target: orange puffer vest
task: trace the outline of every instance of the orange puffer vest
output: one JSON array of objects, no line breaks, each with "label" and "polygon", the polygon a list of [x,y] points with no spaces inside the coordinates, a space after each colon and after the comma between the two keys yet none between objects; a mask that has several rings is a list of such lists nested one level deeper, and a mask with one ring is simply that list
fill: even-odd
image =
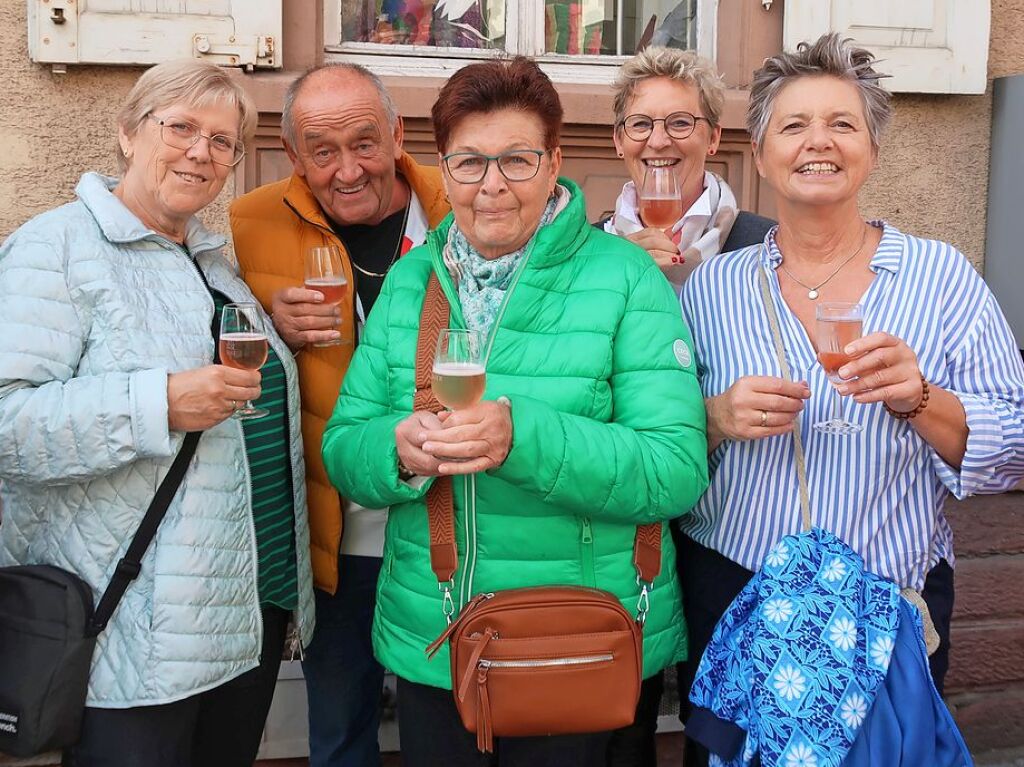
[{"label": "orange puffer vest", "polygon": [[[282,288],[303,285],[305,250],[316,245],[333,244],[340,248],[348,281],[353,284],[352,267],[345,250],[304,179],[295,174],[287,179],[260,187],[236,199],[230,206],[230,220],[235,251],[244,280],[269,313],[273,294]],[[337,560],[342,532],[342,518],[339,494],[330,484],[321,460],[321,441],[325,425],[333,410],[354,349],[354,324],[348,320],[341,328],[344,343],[339,346],[304,349],[296,358],[299,371],[312,564],[315,586],[333,594],[338,584]],[[396,164],[397,171],[407,180],[427,216],[430,228],[434,228],[449,211],[438,168],[421,166],[405,153]],[[349,291],[342,305],[342,317],[354,317],[354,294]]]}]

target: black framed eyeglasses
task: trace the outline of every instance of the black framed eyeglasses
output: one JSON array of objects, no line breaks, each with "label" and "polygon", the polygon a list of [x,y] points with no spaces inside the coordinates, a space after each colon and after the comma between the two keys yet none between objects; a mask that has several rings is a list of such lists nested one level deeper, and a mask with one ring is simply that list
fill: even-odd
[{"label": "black framed eyeglasses", "polygon": [[445,155],[442,159],[450,177],[456,182],[466,184],[477,183],[483,180],[492,161],[496,163],[501,174],[510,182],[517,182],[531,180],[538,174],[543,158],[549,150],[521,149],[508,151],[495,155],[489,155],[473,152],[458,152]]},{"label": "black framed eyeglasses", "polygon": [[238,164],[245,155],[245,147],[241,140],[222,134],[207,135],[197,125],[181,118],[173,117],[160,118],[150,112],[148,116],[154,120],[160,128],[161,140],[168,146],[182,150],[188,150],[202,138],[207,138],[211,162],[225,166],[232,167]]},{"label": "black framed eyeglasses", "polygon": [[656,123],[662,122],[665,132],[671,137],[677,139],[685,139],[692,134],[698,122],[702,120],[712,127],[712,122],[708,118],[697,116],[685,111],[676,111],[663,118],[655,118],[642,114],[632,114],[621,120],[619,124],[630,139],[637,141],[646,141],[653,132]]}]

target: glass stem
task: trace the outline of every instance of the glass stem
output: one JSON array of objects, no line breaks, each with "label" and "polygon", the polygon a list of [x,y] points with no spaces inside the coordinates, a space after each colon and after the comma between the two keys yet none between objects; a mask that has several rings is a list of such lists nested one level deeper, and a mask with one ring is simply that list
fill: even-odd
[{"label": "glass stem", "polygon": [[844,421],[843,413],[844,407],[843,397],[839,392],[837,388],[833,385],[834,395],[833,421],[840,422]]}]

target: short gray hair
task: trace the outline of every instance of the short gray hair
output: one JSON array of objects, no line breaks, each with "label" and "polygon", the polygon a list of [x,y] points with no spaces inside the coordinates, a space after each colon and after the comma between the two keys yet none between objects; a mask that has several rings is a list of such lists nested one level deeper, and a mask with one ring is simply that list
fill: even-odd
[{"label": "short gray hair", "polygon": [[[183,103],[199,109],[214,104],[227,104],[237,108],[239,115],[238,133],[243,142],[249,142],[255,134],[258,112],[252,97],[243,89],[238,77],[211,63],[190,59],[164,62],[150,68],[138,79],[128,95],[118,114],[117,125],[129,136],[134,136],[148,116],[158,109],[177,103]],[[118,143],[116,154],[119,169],[123,174],[127,169],[127,160]]]},{"label": "short gray hair", "polygon": [[332,62],[311,67],[290,84],[285,94],[281,120],[282,136],[289,146],[295,148],[297,138],[292,118],[294,104],[303,86],[310,78],[318,73],[332,71],[349,73],[362,77],[372,85],[377,92],[390,128],[394,129],[398,119],[398,112],[393,99],[380,78],[364,66],[348,62]]},{"label": "short gray hair", "polygon": [[762,67],[755,72],[747,110],[747,128],[760,153],[776,97],[785,86],[799,78],[812,76],[830,76],[854,83],[861,97],[868,132],[873,147],[878,150],[881,138],[893,114],[890,93],[877,82],[888,75],[876,72],[873,66],[876,60],[873,54],[865,49],[854,46],[852,39],[841,39],[838,33],[832,32],[824,35],[813,43],[801,42],[794,53],[785,52],[766,59]]},{"label": "short gray hair", "polygon": [[651,78],[663,77],[673,81],[694,86],[698,92],[702,110],[714,128],[720,124],[724,100],[725,87],[721,77],[711,62],[692,51],[651,45],[635,55],[621,66],[614,85],[614,112],[616,126],[627,116],[625,112],[633,98],[640,83]]}]

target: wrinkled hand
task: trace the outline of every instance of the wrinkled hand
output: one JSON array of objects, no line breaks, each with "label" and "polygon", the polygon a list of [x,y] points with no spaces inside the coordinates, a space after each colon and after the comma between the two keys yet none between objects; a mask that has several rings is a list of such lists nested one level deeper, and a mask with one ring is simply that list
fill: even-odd
[{"label": "wrinkled hand", "polygon": [[723,393],[706,401],[708,420],[709,441],[714,446],[726,439],[742,441],[781,435],[792,431],[795,419],[804,407],[803,401],[811,396],[806,382],[795,382],[775,377],[747,376],[737,380]]},{"label": "wrinkled hand", "polygon": [[646,250],[662,271],[678,266],[681,262],[678,247],[663,230],[649,227],[632,234],[626,235],[627,239]]},{"label": "wrinkled hand", "polygon": [[437,415],[428,411],[416,411],[397,425],[395,432],[395,442],[399,458],[404,466],[419,476],[439,476],[438,467],[440,462],[437,458],[424,452],[422,446],[428,432],[443,428]]},{"label": "wrinkled hand", "polygon": [[323,304],[323,293],[296,287],[289,287],[276,292],[272,298],[272,316],[276,331],[291,349],[295,351],[310,343],[320,343],[339,339],[341,335],[337,329],[341,323],[341,313],[338,304]]},{"label": "wrinkled hand", "polygon": [[488,470],[501,465],[510,451],[512,442],[512,423],[510,407],[502,402],[485,401],[464,410],[441,414],[440,419],[443,423],[443,428],[427,432],[422,448],[424,452],[439,459],[438,474],[443,475],[469,474]]},{"label": "wrinkled hand", "polygon": [[196,431],[211,428],[232,415],[236,407],[259,397],[261,376],[260,372],[233,368],[223,365],[208,365],[201,368],[170,374],[167,383],[168,409],[168,427],[174,431]]},{"label": "wrinkled hand", "polygon": [[855,358],[839,369],[839,375],[844,379],[851,379],[836,386],[841,395],[853,395],[854,400],[859,403],[883,402],[896,412],[911,412],[922,402],[923,388],[920,369],[916,355],[904,341],[887,333],[876,332],[848,344],[843,351]]}]

